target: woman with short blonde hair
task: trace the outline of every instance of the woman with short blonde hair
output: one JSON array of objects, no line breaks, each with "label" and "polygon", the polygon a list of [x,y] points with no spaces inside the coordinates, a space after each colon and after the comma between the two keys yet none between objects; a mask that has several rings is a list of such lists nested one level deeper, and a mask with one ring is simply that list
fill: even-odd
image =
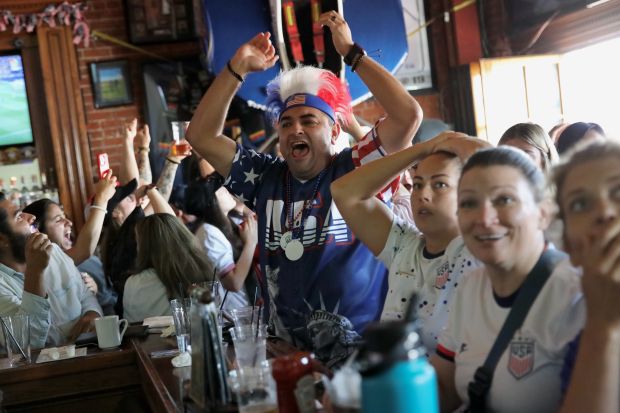
[{"label": "woman with short blonde hair", "polygon": [[559,161],[559,155],[550,137],[540,125],[532,123],[518,123],[507,129],[499,140],[498,145],[505,145],[515,147],[525,152],[540,167],[543,172],[548,173],[553,165]]}]

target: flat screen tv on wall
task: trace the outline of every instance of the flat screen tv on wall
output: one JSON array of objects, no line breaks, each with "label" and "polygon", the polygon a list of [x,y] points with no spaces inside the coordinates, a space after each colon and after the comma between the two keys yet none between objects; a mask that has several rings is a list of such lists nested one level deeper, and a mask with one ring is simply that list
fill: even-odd
[{"label": "flat screen tv on wall", "polygon": [[27,96],[23,69],[22,60],[20,55],[0,55],[0,147],[28,144],[32,144],[33,140]]}]

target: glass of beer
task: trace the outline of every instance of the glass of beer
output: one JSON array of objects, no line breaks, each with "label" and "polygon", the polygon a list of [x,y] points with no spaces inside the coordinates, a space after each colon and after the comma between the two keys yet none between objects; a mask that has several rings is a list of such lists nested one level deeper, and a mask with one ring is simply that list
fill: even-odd
[{"label": "glass of beer", "polygon": [[172,130],[172,136],[173,140],[170,151],[170,155],[175,156],[180,156],[186,154],[191,148],[189,144],[185,140],[185,135],[190,122],[188,121],[175,121],[171,122]]}]

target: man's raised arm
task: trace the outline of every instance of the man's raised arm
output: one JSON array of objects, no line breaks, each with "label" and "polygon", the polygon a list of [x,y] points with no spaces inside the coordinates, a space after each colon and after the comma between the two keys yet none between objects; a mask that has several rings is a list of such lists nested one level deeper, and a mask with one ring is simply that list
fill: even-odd
[{"label": "man's raised arm", "polygon": [[224,69],[220,72],[203,97],[190,123],[186,137],[195,151],[209,162],[224,177],[228,176],[236,149],[235,142],[222,134],[228,109],[234,96],[244,77],[249,73],[268,69],[274,65],[278,58],[275,54],[275,50],[270,40],[270,33],[258,33],[252,40],[240,47]]},{"label": "man's raised arm", "polygon": [[[358,60],[353,59],[355,72],[368,87],[370,91],[386,112],[387,117],[379,126],[379,136],[383,147],[390,153],[395,152],[409,146],[422,120],[423,114],[421,107],[396,78],[383,67],[369,56],[365,56]],[[349,26],[340,14],[334,11],[321,14],[320,23],[330,29],[335,48],[340,55],[344,57],[351,51],[354,44]]]}]

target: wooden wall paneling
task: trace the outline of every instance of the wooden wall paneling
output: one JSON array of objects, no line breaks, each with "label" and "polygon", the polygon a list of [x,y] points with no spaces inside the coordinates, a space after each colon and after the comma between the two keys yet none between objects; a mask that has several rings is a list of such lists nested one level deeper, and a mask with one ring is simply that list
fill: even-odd
[{"label": "wooden wall paneling", "polygon": [[[26,85],[28,95],[30,116],[32,131],[34,138],[37,157],[41,174],[45,174],[49,182],[49,176],[54,170],[54,163],[53,148],[50,133],[49,123],[43,78],[41,71],[41,65],[38,47],[35,34],[28,36],[31,40],[28,44],[23,43],[21,54],[24,68]],[[30,184],[29,177],[25,177],[28,179],[27,184]]]},{"label": "wooden wall paneling", "polygon": [[[449,67],[454,67],[458,65],[457,40],[455,37],[454,27],[452,23],[452,15],[448,13],[448,19],[450,20],[445,21],[445,15],[437,22],[444,26],[446,48],[448,59],[448,63]],[[442,0],[442,13],[450,9],[452,5],[451,0]]]},{"label": "wooden wall paneling", "polygon": [[[46,363],[10,368],[5,363],[0,365],[0,387],[3,391],[2,412],[64,412],[81,411],[86,407],[89,413],[120,412],[148,412],[148,407],[141,390],[141,385],[136,356],[128,342],[119,349],[107,352],[89,349],[87,357],[78,357],[57,362]],[[32,357],[36,358],[37,350]]]},{"label": "wooden wall paneling", "polygon": [[513,54],[510,39],[507,33],[510,28],[510,23],[508,14],[506,9],[505,0],[501,1],[487,0],[478,0],[476,6],[483,20],[480,23],[480,31],[484,57],[491,57],[510,56]]},{"label": "wooden wall paneling", "polygon": [[[454,118],[454,108],[450,90],[450,75],[449,71],[450,59],[449,53],[450,47],[450,42],[449,37],[451,34],[448,26],[441,17],[428,27],[428,33],[432,65],[434,89],[437,89],[440,118],[449,123],[453,122]],[[437,1],[425,0],[427,20],[442,14],[444,10],[444,6],[443,1]]]},{"label": "wooden wall paneling", "polygon": [[[551,21],[540,37],[529,50],[525,50],[523,54],[558,53],[563,53],[584,47],[620,36],[620,0],[610,0],[597,6],[590,8],[584,7],[571,13],[560,15]],[[512,35],[511,39],[514,51],[523,50],[534,37],[541,25],[537,25],[527,30],[523,30]]]},{"label": "wooden wall paneling", "polygon": [[472,136],[477,136],[482,139],[486,139],[486,133],[482,133],[485,127],[478,127],[479,123],[484,122],[483,103],[482,91],[479,62],[475,62],[468,65],[460,66],[451,70],[451,76],[452,80],[451,89],[451,93],[455,102],[454,130],[466,133]]},{"label": "wooden wall paneling", "polygon": [[486,114],[484,110],[484,97],[480,62],[474,62],[469,66],[470,83],[468,83],[469,90],[468,91],[471,101],[472,106],[470,114],[471,114],[470,120],[473,119],[474,125],[473,124],[474,135],[482,139],[488,140],[486,121]]},{"label": "wooden wall paneling", "polygon": [[62,413],[84,411],[86,406],[89,413],[131,412],[132,413],[144,413],[151,412],[139,386],[115,392],[106,392],[102,394],[96,394],[90,397],[83,396],[39,404],[12,406],[5,408],[5,413]]},{"label": "wooden wall paneling", "polygon": [[36,47],[37,45],[36,36],[33,34],[24,34],[24,33],[17,35],[13,34],[12,31],[0,32],[0,51],[6,51],[18,49],[19,47],[28,48]]},{"label": "wooden wall paneling", "polygon": [[92,189],[93,183],[84,114],[84,107],[79,84],[77,59],[70,28],[65,27],[52,28],[41,26],[37,31],[41,64],[43,75],[50,127],[50,131],[56,169],[57,184],[61,201],[66,213],[73,221],[78,230],[82,227],[84,220],[84,210],[85,202]]},{"label": "wooden wall paneling", "polygon": [[54,400],[68,400],[82,398],[85,394],[100,395],[111,390],[138,388],[140,381],[136,365],[126,365],[94,370],[85,370],[78,373],[68,374],[60,380],[56,377],[48,377],[35,381],[25,381],[8,385],[5,390],[10,395],[3,402],[3,407],[7,408],[11,406],[42,405]]},{"label": "wooden wall paneling", "polygon": [[[452,13],[452,29],[454,37],[455,53],[455,61],[453,66],[458,66],[465,65],[478,60],[483,56],[482,52],[480,26],[477,9],[477,5],[473,5],[464,8],[455,13]],[[458,5],[462,1],[456,0],[451,0],[451,6],[453,7]]]}]

